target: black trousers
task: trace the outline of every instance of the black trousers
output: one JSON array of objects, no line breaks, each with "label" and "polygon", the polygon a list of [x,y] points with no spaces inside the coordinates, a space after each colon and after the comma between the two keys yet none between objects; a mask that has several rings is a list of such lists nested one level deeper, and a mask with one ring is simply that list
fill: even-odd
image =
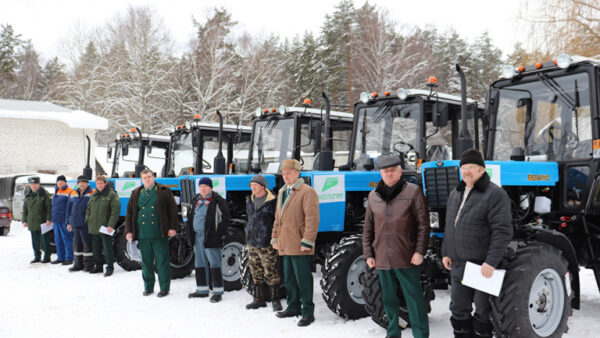
[{"label": "black trousers", "polygon": [[471,319],[473,308],[473,302],[475,305],[475,313],[473,317],[477,320],[484,323],[490,323],[490,316],[491,306],[489,300],[490,295],[466,286],[461,283],[463,276],[466,262],[462,261],[453,261],[451,272],[451,299],[449,307],[453,318],[457,320],[466,320]]}]

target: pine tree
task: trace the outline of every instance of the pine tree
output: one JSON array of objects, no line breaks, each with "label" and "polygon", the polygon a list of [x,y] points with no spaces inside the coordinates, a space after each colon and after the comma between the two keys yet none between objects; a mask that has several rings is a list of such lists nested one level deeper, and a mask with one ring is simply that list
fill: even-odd
[{"label": "pine tree", "polygon": [[20,39],[21,35],[15,33],[11,25],[1,25],[0,38],[0,97],[7,98],[11,97],[11,88],[13,85],[12,81],[14,80],[14,73],[19,62],[18,59],[18,53],[23,41]]}]

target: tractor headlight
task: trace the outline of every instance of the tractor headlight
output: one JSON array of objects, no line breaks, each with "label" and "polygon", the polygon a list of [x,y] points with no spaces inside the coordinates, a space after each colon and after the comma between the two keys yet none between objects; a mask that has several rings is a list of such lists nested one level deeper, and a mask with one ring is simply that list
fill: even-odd
[{"label": "tractor headlight", "polygon": [[368,103],[369,99],[369,94],[366,92],[362,92],[360,95],[360,101],[364,103]]},{"label": "tractor headlight", "polygon": [[572,62],[572,60],[569,54],[562,54],[557,57],[557,66],[563,69],[565,69],[569,67]]},{"label": "tractor headlight", "polygon": [[408,92],[407,90],[403,88],[399,88],[397,91],[397,95],[401,100],[405,100],[408,96]]},{"label": "tractor headlight", "polygon": [[255,111],[255,116],[260,118],[262,114],[261,108],[257,108]]},{"label": "tractor headlight", "polygon": [[501,77],[506,79],[510,79],[514,76],[515,72],[515,68],[513,66],[509,65],[504,65],[502,68]]},{"label": "tractor headlight", "polygon": [[279,109],[279,113],[282,115],[284,115],[286,113],[286,109],[285,105],[280,105]]}]

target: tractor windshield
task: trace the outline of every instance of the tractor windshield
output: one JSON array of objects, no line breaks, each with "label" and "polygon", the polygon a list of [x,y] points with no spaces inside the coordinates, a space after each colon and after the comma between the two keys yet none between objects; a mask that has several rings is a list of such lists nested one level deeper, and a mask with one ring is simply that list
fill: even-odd
[{"label": "tractor windshield", "polygon": [[357,168],[362,168],[362,164],[365,163],[367,158],[371,158],[375,159],[381,155],[389,154],[393,153],[404,156],[407,160],[407,164],[416,164],[416,156],[409,154],[414,154],[415,150],[418,146],[418,130],[420,111],[420,104],[416,103],[400,104],[394,105],[384,103],[384,104],[362,108],[357,111],[358,117],[358,135],[354,149],[354,161]]},{"label": "tractor windshield", "polygon": [[173,136],[172,145],[172,158],[171,163],[172,169],[178,176],[183,168],[193,168],[195,161],[194,151],[192,145],[192,133],[187,133]]},{"label": "tractor windshield", "polygon": [[275,173],[278,169],[280,163],[285,159],[293,158],[294,144],[294,119],[290,118],[283,119],[275,118],[266,120],[262,120],[255,122],[253,139],[251,147],[252,161],[253,167],[260,164],[261,172],[270,173]]},{"label": "tractor windshield", "polygon": [[532,81],[514,84],[499,88],[493,157],[496,160],[509,160],[514,148],[522,148],[528,160],[552,160],[583,159],[592,157],[592,122],[590,116],[590,94],[588,73],[579,73],[556,77],[550,77],[540,72]]}]

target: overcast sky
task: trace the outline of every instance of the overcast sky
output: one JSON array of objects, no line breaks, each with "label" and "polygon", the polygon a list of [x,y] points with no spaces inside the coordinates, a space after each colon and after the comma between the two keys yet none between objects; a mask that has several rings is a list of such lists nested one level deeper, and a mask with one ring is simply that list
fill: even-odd
[{"label": "overcast sky", "polygon": [[[223,0],[219,1],[213,0],[188,1],[180,0],[107,0],[94,1],[84,0],[0,0],[0,24],[11,24],[17,34],[21,34],[23,39],[31,39],[36,50],[40,52],[43,60],[62,54],[61,45],[70,35],[77,24],[92,28],[103,24],[119,13],[124,13],[129,5],[138,6],[145,5],[155,9],[157,14],[162,18],[178,47],[182,49],[195,34],[191,17],[203,21],[208,11],[215,6],[225,7],[238,23],[239,29],[266,36],[273,33],[282,37],[292,37],[307,31],[318,33],[326,14],[333,12],[339,0],[302,0],[298,1],[282,0]],[[428,23],[443,31],[452,26],[464,37],[471,41],[487,30],[495,45],[506,54],[511,52],[516,42],[526,40],[522,33],[524,24],[517,19],[521,0],[492,1],[488,0],[428,0],[420,1],[398,0],[376,0],[370,2],[388,10],[392,19],[400,24],[418,25],[422,27]],[[361,7],[365,0],[354,0],[355,7]]]}]

